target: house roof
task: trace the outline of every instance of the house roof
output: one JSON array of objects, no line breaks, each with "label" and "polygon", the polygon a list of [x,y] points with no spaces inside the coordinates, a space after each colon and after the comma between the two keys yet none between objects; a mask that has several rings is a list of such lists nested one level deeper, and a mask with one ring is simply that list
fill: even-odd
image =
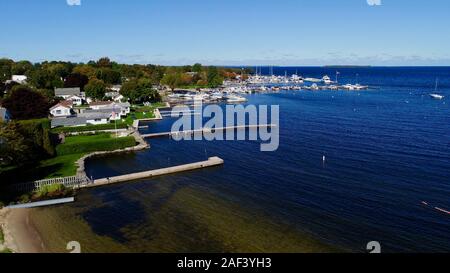
[{"label": "house roof", "polygon": [[128,102],[120,102],[118,103],[114,103],[117,105],[123,107],[131,107],[131,104]]},{"label": "house roof", "polygon": [[52,110],[57,108],[60,107],[68,108],[72,108],[73,102],[71,101],[64,100],[66,101],[62,101],[49,109]]},{"label": "house roof", "polygon": [[86,120],[101,119],[108,119],[110,118],[112,113],[111,112],[107,112],[95,111],[91,111],[89,112],[85,112],[81,114],[78,114],[78,117],[82,117],[88,119]]},{"label": "house roof", "polygon": [[111,101],[96,101],[98,102],[93,102],[88,105],[93,106],[104,106],[109,105],[115,102]]},{"label": "house roof", "polygon": [[81,90],[78,86],[77,88],[55,88],[55,96],[64,96],[75,95],[80,96],[81,94]]},{"label": "house roof", "polygon": [[52,128],[64,126],[63,127],[77,126],[86,125],[87,123],[87,119],[83,117],[70,117],[68,118],[57,118],[51,119],[51,126]]}]

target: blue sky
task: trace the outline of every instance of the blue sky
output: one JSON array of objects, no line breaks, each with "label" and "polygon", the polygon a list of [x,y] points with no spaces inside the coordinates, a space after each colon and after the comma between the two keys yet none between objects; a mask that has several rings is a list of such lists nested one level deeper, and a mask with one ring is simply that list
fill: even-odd
[{"label": "blue sky", "polygon": [[129,63],[149,63],[179,65],[196,63],[227,65],[317,65],[340,64],[379,65],[450,65],[450,0],[382,0],[381,5],[370,6],[365,0],[81,0],[81,5],[68,5],[68,1],[79,0],[0,0],[2,34],[0,41],[0,57],[37,61],[50,60],[86,61],[107,55],[115,61]]}]

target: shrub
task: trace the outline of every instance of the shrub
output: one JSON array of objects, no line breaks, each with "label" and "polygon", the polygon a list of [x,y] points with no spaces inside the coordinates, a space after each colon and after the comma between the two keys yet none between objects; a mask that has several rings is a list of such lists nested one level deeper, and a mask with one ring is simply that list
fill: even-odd
[{"label": "shrub", "polygon": [[59,156],[71,154],[77,154],[93,152],[98,151],[111,151],[125,148],[135,146],[136,143],[134,137],[124,137],[122,138],[101,139],[91,142],[70,143],[64,144],[57,146],[56,151]]},{"label": "shrub", "polygon": [[33,201],[39,201],[37,200],[56,198],[66,196],[72,194],[72,190],[65,187],[64,185],[60,184],[54,184],[50,185],[42,186],[39,190],[35,191],[31,197],[32,202]]},{"label": "shrub", "polygon": [[3,244],[4,242],[4,236],[3,231],[0,225],[0,244]]},{"label": "shrub", "polygon": [[36,153],[40,153],[40,149],[49,156],[54,156],[55,152],[55,148],[52,139],[52,135],[50,131],[50,127],[51,127],[49,119],[36,119],[32,120],[24,120],[19,122],[21,130],[24,136],[28,139],[33,142],[33,144],[37,149]]}]

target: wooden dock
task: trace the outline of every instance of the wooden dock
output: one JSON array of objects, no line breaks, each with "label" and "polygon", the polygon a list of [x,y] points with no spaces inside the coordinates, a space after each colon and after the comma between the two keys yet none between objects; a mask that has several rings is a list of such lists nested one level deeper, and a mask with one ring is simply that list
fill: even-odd
[{"label": "wooden dock", "polygon": [[214,131],[222,131],[240,129],[251,129],[266,128],[270,128],[277,127],[277,125],[275,124],[262,124],[260,125],[247,125],[233,126],[214,128],[204,128],[193,130],[180,131],[168,132],[153,133],[147,134],[142,134],[141,137],[145,138],[168,137],[176,135],[191,135],[197,133],[210,133]]},{"label": "wooden dock", "polygon": [[221,158],[217,157],[212,157],[205,161],[199,162],[182,165],[154,170],[124,175],[106,178],[94,180],[79,187],[86,188],[94,187],[118,183],[156,177],[164,175],[177,173],[211,167],[222,165],[225,163]]}]

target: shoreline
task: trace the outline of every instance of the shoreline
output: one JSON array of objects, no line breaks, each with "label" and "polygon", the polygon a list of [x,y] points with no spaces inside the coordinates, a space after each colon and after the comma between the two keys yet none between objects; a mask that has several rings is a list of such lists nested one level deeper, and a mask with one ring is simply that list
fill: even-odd
[{"label": "shoreline", "polygon": [[[4,240],[3,244],[0,244],[0,251],[10,250],[14,253],[45,253],[46,249],[45,245],[39,233],[30,218],[31,209],[18,209],[2,208],[0,211],[0,226],[2,229],[4,236]],[[150,148],[150,146],[140,135],[138,131],[135,131],[131,133],[134,137],[138,145],[131,147],[112,151],[94,152],[84,156],[76,162],[77,166],[77,175],[86,175],[85,170],[85,161],[90,158],[112,154],[131,152],[134,152]]]},{"label": "shoreline", "polygon": [[10,250],[14,253],[46,253],[46,247],[34,225],[30,218],[31,209],[10,209],[4,208],[0,210],[0,222],[4,235],[4,248]]}]

